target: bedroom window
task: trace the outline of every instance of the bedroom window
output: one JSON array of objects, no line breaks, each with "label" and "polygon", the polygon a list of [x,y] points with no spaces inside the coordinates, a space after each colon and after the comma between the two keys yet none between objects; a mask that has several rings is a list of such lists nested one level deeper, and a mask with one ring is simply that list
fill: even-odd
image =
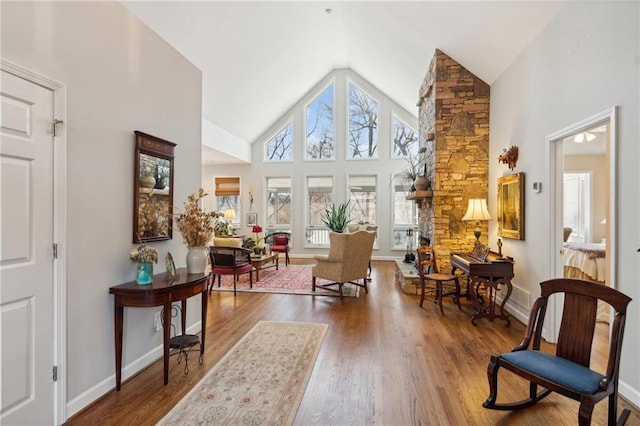
[{"label": "bedroom window", "polygon": [[291,122],[290,122],[277,132],[278,133],[265,143],[264,158],[264,162],[289,161],[293,161],[293,130]]},{"label": "bedroom window", "polygon": [[564,172],[563,193],[564,202],[563,209],[563,227],[569,227],[573,229],[569,237],[568,242],[586,243],[591,241],[591,231],[590,227],[591,215],[591,172]]},{"label": "bedroom window", "polygon": [[378,157],[377,149],[378,137],[378,105],[376,101],[362,90],[352,83],[349,83],[349,130],[347,152],[347,158],[352,159],[372,159]]},{"label": "bedroom window", "polygon": [[334,87],[332,83],[306,107],[306,150],[305,159],[309,160],[334,159]]}]

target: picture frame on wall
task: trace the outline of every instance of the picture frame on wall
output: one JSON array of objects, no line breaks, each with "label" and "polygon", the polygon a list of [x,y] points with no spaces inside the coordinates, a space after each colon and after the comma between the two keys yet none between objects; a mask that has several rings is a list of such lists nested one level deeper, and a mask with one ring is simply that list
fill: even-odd
[{"label": "picture frame on wall", "polygon": [[520,240],[525,240],[524,225],[524,199],[525,177],[523,172],[505,176],[498,178],[498,235],[505,238]]},{"label": "picture frame on wall", "polygon": [[252,226],[257,224],[257,213],[247,213],[247,226]]}]

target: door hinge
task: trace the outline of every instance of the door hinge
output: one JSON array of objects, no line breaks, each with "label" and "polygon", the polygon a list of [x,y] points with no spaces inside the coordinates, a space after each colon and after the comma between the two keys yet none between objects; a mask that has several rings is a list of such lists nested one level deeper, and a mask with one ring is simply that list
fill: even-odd
[{"label": "door hinge", "polygon": [[56,380],[57,382],[58,375],[58,371],[57,366],[53,366],[52,375],[54,383]]},{"label": "door hinge", "polygon": [[57,259],[58,257],[58,246],[55,242],[53,245],[53,251],[52,253],[53,259]]},{"label": "door hinge", "polygon": [[53,132],[53,136],[55,137],[59,136],[59,126],[64,124],[64,122],[63,120],[55,119],[54,120],[52,124]]}]

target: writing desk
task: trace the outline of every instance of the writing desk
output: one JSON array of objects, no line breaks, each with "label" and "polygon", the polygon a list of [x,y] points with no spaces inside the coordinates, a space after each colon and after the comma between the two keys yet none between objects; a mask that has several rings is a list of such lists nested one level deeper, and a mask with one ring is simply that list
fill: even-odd
[{"label": "writing desk", "polygon": [[[494,252],[490,252],[487,259],[483,261],[464,253],[451,253],[452,274],[459,270],[468,275],[468,284],[467,291],[471,295],[476,311],[472,317],[471,321],[474,326],[478,318],[488,318],[490,322],[497,318],[504,320],[506,327],[510,326],[509,314],[504,308],[512,292],[512,285],[511,280],[514,276],[513,267],[513,259],[504,259]],[[478,293],[480,284],[484,286],[487,296],[487,303],[483,305],[482,299]],[[497,305],[496,297],[502,286],[506,290],[501,303]],[[496,308],[500,310],[496,314]]]},{"label": "writing desk", "polygon": [[139,285],[134,281],[111,287],[109,293],[114,295],[115,362],[116,374],[116,390],[120,391],[121,385],[122,351],[123,347],[123,321],[124,307],[146,307],[163,306],[163,349],[164,371],[164,384],[168,384],[169,359],[171,320],[171,306],[173,302],[182,301],[182,332],[185,333],[187,299],[193,295],[201,294],[201,356],[203,356],[205,348],[205,339],[206,331],[208,274],[187,274],[186,268],[181,268],[176,271],[178,277],[174,282],[168,281],[165,273],[154,275],[154,283],[147,285]]}]

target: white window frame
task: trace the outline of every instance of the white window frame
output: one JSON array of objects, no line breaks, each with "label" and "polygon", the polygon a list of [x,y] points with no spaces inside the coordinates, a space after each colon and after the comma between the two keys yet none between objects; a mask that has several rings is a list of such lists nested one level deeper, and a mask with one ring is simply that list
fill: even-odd
[{"label": "white window frame", "polygon": [[413,155],[417,156],[420,150],[420,145],[419,134],[415,127],[408,124],[406,120],[402,118],[394,111],[392,111],[390,120],[389,124],[390,132],[389,138],[390,156],[391,159],[401,159],[408,158],[408,156],[397,155],[395,152],[395,143],[394,139],[395,133],[395,126],[394,126],[396,119],[400,122],[406,127],[412,130],[416,138],[415,143],[416,151]]},{"label": "white window frame", "polygon": [[[578,226],[572,232],[569,237],[568,242],[585,243],[591,242],[592,228],[592,187],[592,171],[565,171],[563,174],[563,191],[565,200],[570,196],[576,195],[578,202]],[[583,181],[579,185],[583,189],[577,193],[573,192],[569,194],[564,189],[567,175],[574,175],[578,179]],[[565,227],[570,224],[563,223]]]},{"label": "white window frame", "polygon": [[[305,176],[304,182],[305,188],[305,208],[304,231],[304,248],[324,248],[329,247],[329,229],[323,224],[316,225],[310,224],[308,220],[310,212],[309,197],[309,178],[330,178],[333,184],[332,186],[333,190],[330,192],[331,196],[331,202],[335,204],[335,199],[336,195],[335,190],[335,185],[336,179],[335,175],[311,175]],[[310,231],[318,235],[323,242],[315,244],[308,241],[307,235]]]},{"label": "white window frame", "polygon": [[[264,180],[265,196],[263,200],[264,206],[264,223],[263,227],[265,231],[265,235],[272,232],[279,231],[285,231],[292,232],[294,225],[295,208],[294,199],[294,180],[293,176],[272,175],[274,176],[265,176]],[[269,179],[289,179],[290,183],[290,210],[291,208],[290,217],[290,223],[284,224],[277,224],[270,225],[268,222],[268,213],[269,191]]]},{"label": "white window frame", "polygon": [[[397,224],[395,210],[395,197],[396,193],[395,184],[396,179],[402,179],[402,174],[392,174],[390,182],[391,182],[390,195],[392,203],[390,203],[391,229],[390,236],[391,246],[391,250],[407,250],[406,237],[406,232],[410,229],[414,231],[414,239],[412,247],[416,249],[417,245],[418,209],[416,203],[410,200],[405,200],[408,205],[410,203],[412,210],[411,214],[413,219],[411,224]],[[402,244],[395,244],[395,232],[405,232],[405,237]],[[407,183],[407,187],[411,185],[411,183]]]},{"label": "white window frame", "polygon": [[[361,85],[357,83],[351,78],[347,77],[345,87],[345,103],[344,107],[345,119],[344,152],[346,161],[362,161],[379,160],[381,159],[380,152],[380,123],[381,117],[380,113],[381,107],[380,100],[370,94],[370,91],[364,89]],[[350,136],[349,132],[350,124],[350,95],[349,91],[350,85],[352,85],[376,102],[376,108],[378,112],[376,138],[376,157],[350,157]]]},{"label": "white window frame", "polygon": [[[310,100],[304,104],[302,115],[302,126],[304,130],[302,137],[303,137],[302,145],[304,149],[302,157],[303,161],[315,162],[336,161],[337,136],[336,131],[337,104],[336,99],[337,85],[334,77],[327,82],[327,84],[323,85],[321,89],[317,91],[312,95]],[[307,158],[307,110],[310,104],[313,103],[329,86],[333,86],[333,149],[331,158]]]},{"label": "white window frame", "polygon": [[[286,120],[281,125],[277,127],[277,130],[264,140],[262,145],[263,149],[262,162],[265,163],[291,163],[295,161],[295,122],[294,117],[291,116]],[[272,160],[267,158],[268,150],[268,144],[283,130],[288,126],[291,126],[291,159],[287,159],[283,160],[278,159]]]}]

